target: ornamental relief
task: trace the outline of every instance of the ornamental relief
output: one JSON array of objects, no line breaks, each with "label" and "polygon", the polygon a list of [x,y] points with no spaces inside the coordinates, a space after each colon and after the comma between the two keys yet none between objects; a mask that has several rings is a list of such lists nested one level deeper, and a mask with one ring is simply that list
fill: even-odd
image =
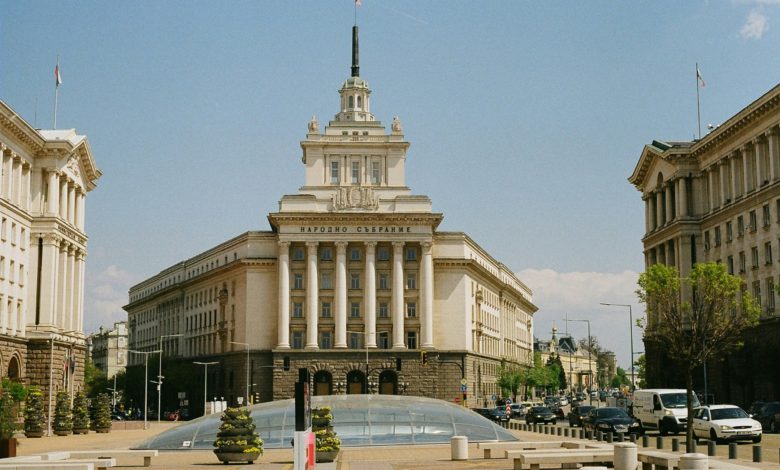
[{"label": "ornamental relief", "polygon": [[79,179],[81,178],[80,173],[79,165],[78,161],[75,157],[71,157],[68,161],[66,165],[66,167],[75,177]]},{"label": "ornamental relief", "polygon": [[361,209],[374,210],[378,210],[378,196],[374,192],[372,188],[364,187],[342,187],[337,189],[332,198],[333,205],[335,210]]}]

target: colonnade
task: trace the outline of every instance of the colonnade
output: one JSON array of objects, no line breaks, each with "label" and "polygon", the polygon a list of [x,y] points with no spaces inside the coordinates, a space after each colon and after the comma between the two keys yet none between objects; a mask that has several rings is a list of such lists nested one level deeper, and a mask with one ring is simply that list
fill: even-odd
[{"label": "colonnade", "polygon": [[29,210],[31,174],[32,166],[18,154],[4,146],[0,147],[2,155],[2,177],[0,177],[0,196],[19,208],[23,210]]},{"label": "colonnade", "polygon": [[51,216],[56,215],[66,221],[80,230],[84,231],[85,191],[77,183],[65,173],[57,171],[56,169],[46,169],[47,192],[45,212]]},{"label": "colonnade", "polygon": [[[83,331],[83,291],[85,258],[86,252],[77,245],[61,238],[50,234],[34,234],[43,240],[41,246],[43,252],[41,256],[40,307],[37,311],[40,317],[35,319],[37,324],[50,324],[67,331]],[[38,246],[36,242],[33,247],[37,250]]]},{"label": "colonnade", "polygon": [[[422,249],[419,273],[420,330],[420,348],[433,348],[433,274],[432,241],[425,241],[420,244]],[[318,242],[309,240],[306,244],[306,326],[305,349],[318,349],[319,286],[318,263]],[[392,348],[397,349],[406,348],[405,335],[404,285],[403,251],[405,242],[392,242],[392,288],[390,310],[392,321]],[[335,329],[334,348],[347,348],[347,245],[348,241],[336,241],[334,305]],[[278,246],[278,349],[290,348],[290,241],[279,241]],[[365,248],[365,276],[363,294],[364,339],[366,348],[377,348],[376,315],[376,241],[361,242]]]}]

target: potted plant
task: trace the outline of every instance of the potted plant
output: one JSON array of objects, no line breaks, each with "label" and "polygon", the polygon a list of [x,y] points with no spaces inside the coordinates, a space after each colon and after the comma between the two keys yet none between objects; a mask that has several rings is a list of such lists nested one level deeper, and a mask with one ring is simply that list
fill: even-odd
[{"label": "potted plant", "polygon": [[27,438],[39,438],[43,436],[45,431],[45,422],[43,398],[43,392],[37,387],[30,387],[25,404],[24,419],[24,432]]},{"label": "potted plant", "polygon": [[225,464],[232,462],[247,462],[251,465],[263,452],[263,443],[256,431],[256,427],[251,416],[249,408],[227,408],[223,413],[220,419],[221,423],[214,444],[216,457]]},{"label": "potted plant", "polygon": [[0,458],[15,457],[16,453],[17,441],[14,435],[18,428],[17,421],[18,411],[18,404],[9,391],[3,388],[0,392]]},{"label": "potted plant", "polygon": [[89,432],[90,424],[90,420],[87,399],[85,393],[80,391],[75,394],[73,405],[73,434],[86,434]]},{"label": "potted plant", "polygon": [[56,399],[55,412],[53,428],[55,434],[59,436],[66,436],[71,434],[73,429],[73,420],[69,394],[65,391],[57,392]]},{"label": "potted plant", "polygon": [[333,430],[332,421],[331,407],[312,408],[312,431],[314,432],[316,440],[316,458],[317,462],[333,462],[339,453],[341,441]]},{"label": "potted plant", "polygon": [[108,394],[100,393],[102,394],[98,394],[97,398],[92,400],[93,407],[92,412],[92,417],[91,428],[99,433],[109,433],[112,425],[111,416],[111,404]]}]

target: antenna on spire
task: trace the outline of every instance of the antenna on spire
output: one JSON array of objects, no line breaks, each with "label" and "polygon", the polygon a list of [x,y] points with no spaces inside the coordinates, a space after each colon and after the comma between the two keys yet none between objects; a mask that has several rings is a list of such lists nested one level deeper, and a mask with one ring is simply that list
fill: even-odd
[{"label": "antenna on spire", "polygon": [[355,77],[359,77],[359,57],[358,34],[358,27],[356,24],[352,29],[352,57],[351,76]]}]

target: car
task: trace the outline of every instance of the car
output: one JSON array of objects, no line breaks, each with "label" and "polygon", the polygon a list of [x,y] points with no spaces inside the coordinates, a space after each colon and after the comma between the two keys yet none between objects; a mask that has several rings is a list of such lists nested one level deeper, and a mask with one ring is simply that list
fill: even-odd
[{"label": "car", "polygon": [[586,399],[586,395],[582,392],[577,392],[575,395],[575,400],[582,401],[583,401]]},{"label": "car", "polygon": [[490,413],[491,409],[489,408],[474,408],[473,411],[482,416],[486,418],[491,419],[490,417]]},{"label": "car", "polygon": [[638,420],[628,415],[623,409],[615,407],[605,407],[591,409],[583,420],[582,428],[594,432],[597,430],[609,433],[638,434],[639,435],[643,434],[642,426]]},{"label": "car", "polygon": [[511,417],[514,418],[522,417],[525,413],[525,409],[523,405],[518,403],[514,403],[510,405],[511,411]]},{"label": "car", "polygon": [[594,406],[584,405],[574,406],[568,414],[569,425],[573,427],[576,426],[582,426],[582,422],[584,418],[591,410],[595,408]]},{"label": "car", "polygon": [[752,417],[756,417],[754,416],[758,414],[765,403],[764,401],[754,401],[747,410],[747,413]]},{"label": "car", "polygon": [[547,423],[556,424],[557,420],[556,416],[550,408],[543,406],[534,406],[529,409],[526,414],[526,424]]},{"label": "car", "polygon": [[567,398],[565,397],[561,397],[558,402],[559,407],[560,406],[564,406],[568,405],[569,402]]},{"label": "car", "polygon": [[768,402],[763,405],[758,413],[753,418],[760,422],[763,430],[772,433],[780,432],[780,402],[774,401],[776,402]]},{"label": "car", "polygon": [[599,394],[599,400],[603,402],[604,401],[606,401],[607,395],[608,395],[606,391],[602,390],[598,392]]},{"label": "car", "polygon": [[565,420],[566,416],[562,408],[562,407],[556,405],[556,406],[549,407],[550,409],[556,417],[556,419]]},{"label": "car", "polygon": [[732,405],[711,405],[695,408],[692,423],[694,437],[697,441],[703,438],[716,442],[746,440],[751,440],[755,443],[761,442],[762,432],[761,423],[749,417],[748,413],[738,406]]}]

